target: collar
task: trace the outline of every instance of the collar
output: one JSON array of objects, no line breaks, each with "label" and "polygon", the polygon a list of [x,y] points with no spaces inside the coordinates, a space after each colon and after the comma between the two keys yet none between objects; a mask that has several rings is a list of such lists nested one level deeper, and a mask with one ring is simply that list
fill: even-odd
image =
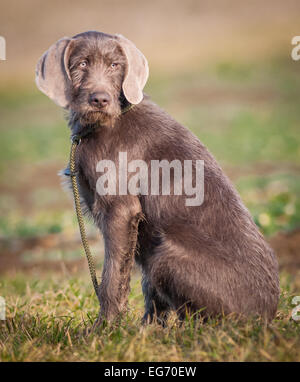
[{"label": "collar", "polygon": [[126,106],[121,110],[121,114],[125,114],[126,113],[130,110],[136,105],[134,104],[128,103],[128,105]]}]

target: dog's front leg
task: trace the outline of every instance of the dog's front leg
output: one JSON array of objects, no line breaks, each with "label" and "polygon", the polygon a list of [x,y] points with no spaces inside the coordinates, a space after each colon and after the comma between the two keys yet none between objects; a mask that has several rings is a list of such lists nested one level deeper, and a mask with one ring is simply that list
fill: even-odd
[{"label": "dog's front leg", "polygon": [[130,289],[130,276],[134,260],[134,255],[137,243],[138,227],[139,222],[142,217],[141,207],[138,197],[127,196],[122,199],[114,202],[103,216],[100,224],[104,239],[105,251],[104,265],[102,275],[102,280],[99,289],[100,312],[97,322],[100,323],[104,320],[111,321],[125,309],[127,305],[128,296]]}]

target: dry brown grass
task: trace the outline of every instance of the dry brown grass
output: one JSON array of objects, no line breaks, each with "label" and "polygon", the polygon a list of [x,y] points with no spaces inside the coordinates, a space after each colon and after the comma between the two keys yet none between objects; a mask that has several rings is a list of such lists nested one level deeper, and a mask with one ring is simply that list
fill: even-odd
[{"label": "dry brown grass", "polygon": [[5,361],[300,361],[300,325],[291,319],[292,306],[290,302],[294,292],[293,281],[286,274],[282,274],[281,281],[283,287],[280,304],[276,319],[268,327],[255,319],[245,322],[239,322],[232,318],[213,320],[205,324],[187,319],[184,325],[180,326],[173,315],[169,320],[167,329],[155,324],[141,328],[140,320],[143,312],[141,290],[137,279],[133,280],[130,301],[130,312],[118,324],[108,325],[88,337],[84,336],[86,329],[90,327],[98,312],[98,305],[95,297],[91,296],[92,287],[87,277],[68,278],[50,274],[41,278],[27,277],[22,273],[11,278],[1,278],[0,293],[6,297],[7,309],[7,320],[0,322],[0,360]]}]

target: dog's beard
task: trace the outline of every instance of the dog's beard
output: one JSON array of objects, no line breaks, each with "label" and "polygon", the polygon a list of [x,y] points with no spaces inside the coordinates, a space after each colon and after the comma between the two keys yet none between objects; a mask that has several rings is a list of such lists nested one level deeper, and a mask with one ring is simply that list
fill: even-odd
[{"label": "dog's beard", "polygon": [[111,110],[105,111],[100,111],[92,110],[89,108],[82,110],[76,112],[79,121],[81,125],[94,125],[109,126],[113,126],[116,119],[119,115],[120,115],[121,111],[120,107],[114,108],[117,109],[113,112],[109,111]]},{"label": "dog's beard", "polygon": [[79,113],[79,120],[82,125],[91,125],[96,124],[105,125],[109,123],[112,119],[112,115],[101,111],[87,111],[83,113]]}]

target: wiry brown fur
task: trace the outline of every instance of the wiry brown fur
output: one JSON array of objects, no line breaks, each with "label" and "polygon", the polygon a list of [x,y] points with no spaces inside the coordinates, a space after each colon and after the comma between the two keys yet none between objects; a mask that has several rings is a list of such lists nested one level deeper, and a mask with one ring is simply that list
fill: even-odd
[{"label": "wiry brown fur", "polygon": [[[249,316],[257,314],[270,321],[276,313],[279,291],[277,259],[259,231],[234,188],[205,146],[188,130],[163,111],[147,97],[125,114],[121,114],[121,109],[126,103],[121,88],[126,64],[122,60],[122,54],[113,36],[93,33],[82,34],[70,52],[69,66],[73,85],[70,90],[71,108],[70,124],[73,132],[80,133],[93,129],[82,140],[77,150],[76,156],[81,194],[86,206],[104,236],[105,258],[99,297],[101,307],[99,319],[112,319],[125,309],[129,290],[130,274],[134,258],[141,267],[143,274],[142,286],[145,299],[145,309],[144,322],[152,321],[154,317],[164,320],[171,309],[176,310],[182,319],[187,310],[192,313],[202,309],[201,313],[204,317],[233,313]],[[200,206],[188,208],[185,204],[186,195],[154,196],[149,195],[101,196],[96,192],[96,183],[100,174],[96,172],[96,163],[103,159],[110,159],[118,166],[118,153],[127,151],[128,161],[141,159],[150,164],[150,160],[205,160],[205,184],[204,203]],[[86,98],[99,84],[99,80],[105,90],[111,94],[113,100],[106,113],[92,112]],[[83,74],[78,72],[75,65],[84,57],[89,57],[93,65]],[[120,60],[119,72],[107,69],[106,60]]]}]

